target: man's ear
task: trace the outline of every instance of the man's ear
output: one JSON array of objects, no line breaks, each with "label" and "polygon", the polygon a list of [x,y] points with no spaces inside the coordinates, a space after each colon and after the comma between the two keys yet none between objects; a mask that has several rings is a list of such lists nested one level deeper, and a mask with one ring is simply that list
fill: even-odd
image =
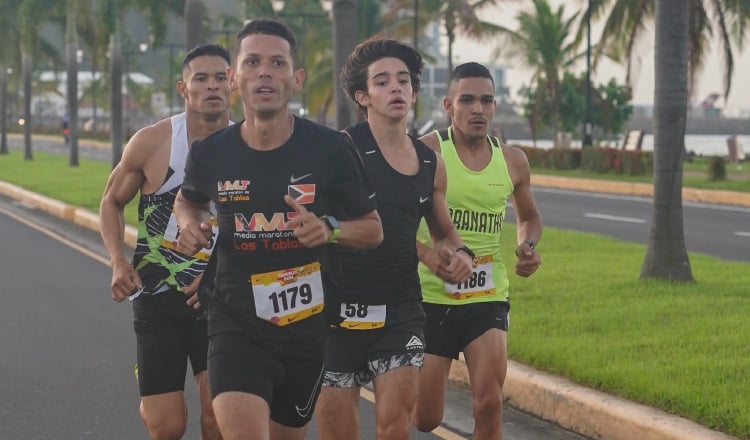
[{"label": "man's ear", "polygon": [[304,85],[305,75],[305,70],[302,68],[300,68],[295,71],[294,75],[295,81],[295,86],[294,88],[295,92],[299,92],[303,89]]},{"label": "man's ear", "polygon": [[183,98],[185,98],[185,90],[186,86],[184,82],[181,80],[177,82],[176,86],[175,86],[179,96]]},{"label": "man's ear", "polygon": [[364,107],[368,107],[369,101],[369,97],[365,91],[359,90],[355,92],[354,97],[355,100],[360,106]]}]

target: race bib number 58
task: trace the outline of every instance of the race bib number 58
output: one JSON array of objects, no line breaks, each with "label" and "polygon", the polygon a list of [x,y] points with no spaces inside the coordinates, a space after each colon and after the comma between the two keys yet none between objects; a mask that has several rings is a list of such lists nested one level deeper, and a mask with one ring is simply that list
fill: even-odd
[{"label": "race bib number 58", "polygon": [[283,326],[303,320],[321,312],[323,308],[323,290],[319,262],[314,262],[302,266],[260,274],[252,275],[251,280],[256,313],[259,318],[266,320],[277,326]]}]

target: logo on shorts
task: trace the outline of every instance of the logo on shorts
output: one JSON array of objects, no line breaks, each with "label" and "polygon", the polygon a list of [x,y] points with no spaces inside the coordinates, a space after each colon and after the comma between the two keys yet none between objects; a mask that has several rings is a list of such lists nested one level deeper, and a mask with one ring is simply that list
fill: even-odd
[{"label": "logo on shorts", "polygon": [[313,390],[307,402],[305,407],[300,408],[299,406],[295,404],[295,408],[297,413],[301,418],[306,419],[310,414],[313,408],[313,403],[320,389],[320,384],[323,378],[324,374],[325,368],[323,367],[320,372],[319,376],[314,385]]},{"label": "logo on shorts", "polygon": [[408,342],[405,347],[408,350],[418,349],[422,349],[425,347],[424,346],[421,340],[416,336],[412,336],[410,340]]}]

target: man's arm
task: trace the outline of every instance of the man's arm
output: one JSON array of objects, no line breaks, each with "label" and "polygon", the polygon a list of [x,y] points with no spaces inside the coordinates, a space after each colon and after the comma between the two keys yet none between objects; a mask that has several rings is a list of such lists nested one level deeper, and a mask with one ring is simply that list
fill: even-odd
[{"label": "man's arm", "polygon": [[517,242],[516,255],[518,259],[516,266],[516,273],[520,276],[527,277],[535,273],[541,263],[541,259],[536,247],[541,237],[543,229],[542,219],[537,207],[530,183],[530,169],[527,157],[522,150],[516,148],[503,146],[503,151],[514,186],[514,190],[511,198],[517,218]]},{"label": "man's arm", "polygon": [[464,245],[451,220],[446,198],[447,182],[447,175],[444,162],[440,155],[436,155],[437,161],[432,204],[432,208],[425,217],[426,222],[433,240],[435,255],[428,253],[423,244],[422,250],[418,245],[418,252],[422,261],[432,270],[435,265],[436,257],[441,262],[437,266],[436,274],[445,281],[454,284],[465,281],[471,276],[473,263],[473,259],[467,252],[458,250]]},{"label": "man's arm", "polygon": [[113,301],[121,302],[136,290],[142,287],[141,279],[126,257],[123,246],[125,222],[124,217],[124,208],[135,196],[145,183],[146,179],[143,169],[144,165],[158,146],[154,139],[158,138],[150,127],[140,131],[133,136],[126,146],[121,160],[111,173],[109,177],[101,200],[99,213],[101,237],[109,255],[112,272],[111,288]]}]

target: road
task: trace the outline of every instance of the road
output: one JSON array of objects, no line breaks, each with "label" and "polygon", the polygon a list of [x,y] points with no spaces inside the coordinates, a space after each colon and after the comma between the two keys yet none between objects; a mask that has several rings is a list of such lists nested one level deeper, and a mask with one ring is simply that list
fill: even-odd
[{"label": "road", "polygon": [[[0,439],[104,439],[108,440],[147,438],[138,416],[138,393],[133,372],[135,349],[131,312],[129,304],[117,304],[110,299],[109,282],[111,274],[98,235],[0,196],[0,268],[0,346],[3,350],[0,369]],[[472,428],[471,413],[471,396],[467,390],[457,386],[450,389],[444,426],[429,434],[414,434],[413,439],[467,439]],[[504,418],[505,440],[579,440],[583,438],[526,414],[508,408]],[[188,380],[189,424],[186,439],[198,439],[196,397],[192,381]],[[373,439],[373,409],[366,390],[361,404],[363,440]],[[315,430],[311,429],[306,438],[316,440]]]},{"label": "road", "polygon": [[[653,203],[652,198],[564,190],[551,188],[535,187],[534,192],[545,226],[602,234],[624,240],[644,244],[648,241]],[[750,208],[690,202],[683,202],[683,217],[687,251],[711,255],[732,261],[750,262]],[[511,208],[506,222],[514,223],[515,219]]]}]

